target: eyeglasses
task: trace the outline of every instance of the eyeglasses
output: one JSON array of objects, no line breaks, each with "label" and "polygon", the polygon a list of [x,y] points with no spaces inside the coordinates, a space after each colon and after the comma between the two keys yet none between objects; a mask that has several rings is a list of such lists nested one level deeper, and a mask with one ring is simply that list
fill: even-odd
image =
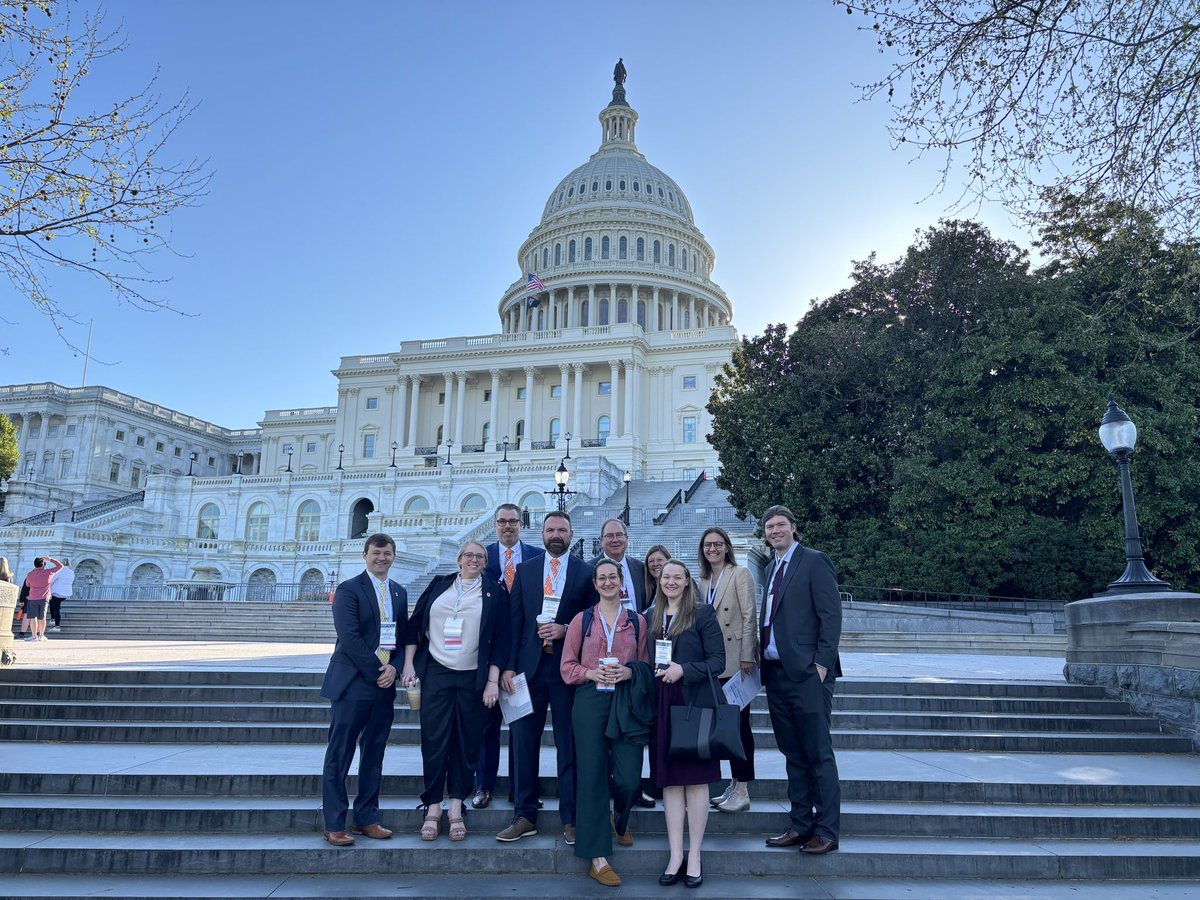
[{"label": "eyeglasses", "polygon": [[486,554],[472,553],[462,553],[459,559],[474,560],[486,560]]},{"label": "eyeglasses", "polygon": [[727,545],[722,541],[712,541],[701,544],[704,550],[716,550],[724,548]]},{"label": "eyeglasses", "polygon": [[605,582],[618,582],[623,581],[621,577],[615,574],[605,576],[599,575],[595,576],[594,580],[598,583]]},{"label": "eyeglasses", "polygon": [[496,525],[503,526],[515,526],[520,524],[520,520],[515,518],[511,519],[496,519],[495,521]]}]

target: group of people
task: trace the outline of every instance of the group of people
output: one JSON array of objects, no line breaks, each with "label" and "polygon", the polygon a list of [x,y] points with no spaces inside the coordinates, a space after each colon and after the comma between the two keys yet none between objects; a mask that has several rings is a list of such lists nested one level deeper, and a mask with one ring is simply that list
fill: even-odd
[{"label": "group of people", "polygon": [[[568,512],[548,512],[542,521],[542,549],[522,542],[520,508],[503,503],[494,515],[497,541],[487,546],[470,540],[457,553],[457,571],[435,578],[410,610],[406,590],[387,576],[395,557],[395,542],[386,534],[371,535],[364,546],[365,572],[339,585],[332,605],[338,640],[321,690],[333,709],[323,775],[324,839],[335,847],[352,845],[356,834],[383,840],[393,833],[380,823],[379,798],[384,750],[393,721],[396,687],[418,688],[423,775],[421,840],[439,838],[445,800],[449,840],[466,839],[466,804],[482,809],[492,802],[500,756],[500,699],[527,695],[532,710],[510,722],[509,767],[513,819],[495,838],[510,843],[538,833],[540,753],[547,715],[551,713],[562,837],[601,885],[622,883],[611,863],[614,836],[621,847],[634,844],[630,820],[633,805],[655,805],[643,792],[643,755],[649,753],[650,790],[662,797],[670,854],[659,883],[702,884],[702,844],[710,808],[732,813],[748,809],[754,773],[754,743],[748,705],[740,714],[740,729],[745,761],[733,761],[725,793],[709,798],[709,785],[721,779],[719,760],[672,757],[671,707],[714,705],[715,684],[759,668],[778,745],[785,758],[791,807],[789,828],[765,843],[821,855],[838,847],[840,792],[830,733],[833,688],[839,668],[841,602],[833,565],[824,553],[799,545],[796,518],[785,506],[771,506],[761,518],[766,542],[774,550],[760,607],[752,574],[736,561],[728,533],[716,526],[705,529],[697,549],[698,580],[686,563],[658,544],[641,560],[628,556],[628,531],[622,519],[608,519],[601,528],[602,554],[589,562],[568,552],[575,537]],[[359,749],[358,790],[349,831],[346,779],[357,744]]]},{"label": "group of people", "polygon": [[[32,570],[24,577],[19,596],[21,616],[21,633],[25,641],[46,641],[47,615],[53,620],[53,626],[48,629],[50,633],[61,632],[61,611],[63,602],[73,596],[74,572],[69,566],[69,560],[60,561],[48,556],[34,558]],[[6,557],[0,557],[0,581],[14,583],[15,577]]]}]

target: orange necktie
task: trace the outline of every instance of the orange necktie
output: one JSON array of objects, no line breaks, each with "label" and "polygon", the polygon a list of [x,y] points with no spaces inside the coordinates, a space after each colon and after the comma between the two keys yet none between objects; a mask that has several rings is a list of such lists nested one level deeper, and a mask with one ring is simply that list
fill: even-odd
[{"label": "orange necktie", "polygon": [[554,583],[557,578],[559,566],[559,560],[553,557],[550,561],[550,574],[547,575],[544,586],[544,594],[553,596],[555,594]]},{"label": "orange necktie", "polygon": [[513,552],[511,548],[506,548],[505,553],[504,570],[503,575],[507,588],[511,591],[515,577],[515,569],[512,562],[512,558]]}]

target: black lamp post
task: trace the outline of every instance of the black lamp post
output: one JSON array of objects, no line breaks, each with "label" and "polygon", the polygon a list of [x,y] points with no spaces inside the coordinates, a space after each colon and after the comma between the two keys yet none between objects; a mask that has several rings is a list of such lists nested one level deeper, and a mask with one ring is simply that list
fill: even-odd
[{"label": "black lamp post", "polygon": [[564,459],[570,458],[570,453],[569,453],[572,436],[570,432],[565,433],[566,447],[566,453]]},{"label": "black lamp post", "polygon": [[336,589],[336,571],[331,568],[328,572],[330,587],[330,602],[332,602]]},{"label": "black lamp post", "polygon": [[445,466],[452,466],[451,458],[452,448],[453,441],[447,441],[447,456],[445,462]]},{"label": "black lamp post", "polygon": [[336,470],[343,470],[343,457],[345,448],[343,444],[339,444],[338,448],[339,456],[338,466],[337,464]]},{"label": "black lamp post", "polygon": [[578,492],[569,490],[567,486],[569,481],[569,473],[565,465],[565,458],[563,459],[554,474],[556,486],[554,490],[543,492],[556,498],[559,512],[565,511],[567,497]]},{"label": "black lamp post", "polygon": [[294,448],[290,445],[284,450],[288,458],[288,463],[286,471],[288,473],[293,473],[292,464],[292,457],[294,452]]},{"label": "black lamp post", "polygon": [[193,467],[195,462],[197,458],[197,453],[193,451],[189,455],[189,469],[187,474],[188,478],[193,476]]},{"label": "black lamp post", "polygon": [[396,468],[396,454],[399,446],[397,442],[393,441],[390,446],[392,455],[391,458],[391,462],[389,467]]},{"label": "black lamp post", "polygon": [[503,449],[503,457],[502,462],[508,463],[507,456],[507,452],[509,445],[509,436],[505,435],[503,439],[502,445]]},{"label": "black lamp post", "polygon": [[625,487],[625,502],[624,509],[622,513],[622,519],[627,528],[630,523],[631,510],[630,503],[630,484],[633,479],[631,472],[627,470],[623,475],[623,479]]},{"label": "black lamp post", "polygon": [[1120,579],[1110,583],[1108,593],[1128,593],[1171,589],[1170,584],[1154,577],[1145,567],[1130,474],[1130,463],[1137,440],[1137,427],[1110,395],[1099,433],[1100,442],[1117,463],[1120,476],[1124,521],[1127,565]]}]

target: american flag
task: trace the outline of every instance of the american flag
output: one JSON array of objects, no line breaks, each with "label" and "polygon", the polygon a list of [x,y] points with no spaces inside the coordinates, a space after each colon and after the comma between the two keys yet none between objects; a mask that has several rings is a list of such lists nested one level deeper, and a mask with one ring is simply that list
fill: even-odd
[{"label": "american flag", "polygon": [[546,290],[545,286],[539,278],[533,273],[528,273],[527,290],[531,292],[538,292]]}]

